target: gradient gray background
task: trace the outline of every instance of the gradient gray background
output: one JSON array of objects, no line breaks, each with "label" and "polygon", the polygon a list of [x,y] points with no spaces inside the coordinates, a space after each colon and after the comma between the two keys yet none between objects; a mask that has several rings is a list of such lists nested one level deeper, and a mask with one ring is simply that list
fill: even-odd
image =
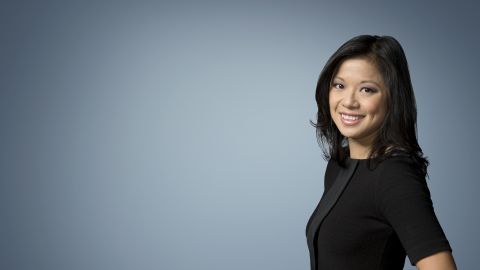
[{"label": "gradient gray background", "polygon": [[310,269],[304,226],[323,192],[324,161],[309,120],[315,120],[316,107],[314,94],[317,78],[328,57],[345,41],[358,34],[392,35],[402,43],[408,58],[417,99],[419,140],[431,163],[429,184],[437,215],[452,245],[459,269],[477,268],[480,219],[477,194],[480,184],[477,177],[480,128],[476,112],[480,98],[478,77],[479,53],[479,6],[466,2],[453,4],[392,2],[387,4],[383,1],[328,3],[317,1],[217,1],[133,2],[1,1],[0,15],[0,269]]}]

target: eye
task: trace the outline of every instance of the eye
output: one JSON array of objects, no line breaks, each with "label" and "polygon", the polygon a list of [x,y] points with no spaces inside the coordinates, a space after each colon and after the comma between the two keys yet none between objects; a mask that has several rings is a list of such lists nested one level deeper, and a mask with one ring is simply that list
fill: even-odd
[{"label": "eye", "polygon": [[334,83],[333,82],[332,87],[338,89],[343,89],[344,87],[344,85],[339,83]]},{"label": "eye", "polygon": [[377,90],[372,88],[364,87],[360,90],[363,91],[366,93],[373,93],[377,92]]}]

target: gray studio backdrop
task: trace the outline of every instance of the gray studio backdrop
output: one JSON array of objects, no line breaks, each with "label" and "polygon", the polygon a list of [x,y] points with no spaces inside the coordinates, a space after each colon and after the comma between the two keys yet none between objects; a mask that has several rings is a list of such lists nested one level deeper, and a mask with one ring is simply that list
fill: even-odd
[{"label": "gray studio backdrop", "polygon": [[477,174],[480,130],[477,111],[480,98],[478,76],[479,6],[469,3],[441,4],[374,1],[367,2],[279,1],[146,1],[116,2],[94,1],[1,1],[0,10],[0,269],[24,270],[81,269],[231,269],[310,269],[304,227],[323,191],[324,161],[309,120],[315,120],[314,92],[317,78],[328,57],[346,40],[358,34],[393,35],[405,46],[418,104],[418,130],[420,142],[431,163],[429,184],[436,212],[451,244],[460,270],[477,268],[480,220],[477,193],[480,187]]}]

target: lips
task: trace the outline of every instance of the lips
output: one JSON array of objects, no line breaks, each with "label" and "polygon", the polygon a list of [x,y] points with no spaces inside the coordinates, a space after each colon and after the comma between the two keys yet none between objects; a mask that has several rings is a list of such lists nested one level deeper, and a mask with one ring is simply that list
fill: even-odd
[{"label": "lips", "polygon": [[364,117],[363,115],[359,115],[351,114],[340,113],[341,115],[341,119],[344,125],[351,126],[358,124]]},{"label": "lips", "polygon": [[347,114],[341,113],[342,118],[350,120],[356,120],[364,116],[359,115]]}]

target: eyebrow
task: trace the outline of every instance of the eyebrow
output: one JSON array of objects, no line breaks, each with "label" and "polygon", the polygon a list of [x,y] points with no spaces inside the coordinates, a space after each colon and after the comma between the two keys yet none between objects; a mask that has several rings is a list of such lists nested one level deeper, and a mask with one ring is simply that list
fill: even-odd
[{"label": "eyebrow", "polygon": [[[371,83],[375,84],[379,87],[381,87],[381,85],[377,82],[369,80],[364,80],[359,83]],[[332,79],[339,79],[343,81],[345,81],[342,77],[336,76]]]}]

